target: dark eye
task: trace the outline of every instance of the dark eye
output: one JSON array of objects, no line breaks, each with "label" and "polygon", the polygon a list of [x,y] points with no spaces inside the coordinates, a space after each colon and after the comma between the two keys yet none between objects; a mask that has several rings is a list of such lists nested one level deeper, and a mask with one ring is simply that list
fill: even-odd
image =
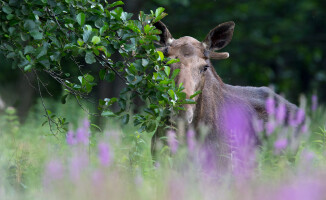
[{"label": "dark eye", "polygon": [[204,71],[206,71],[209,67],[209,65],[205,65],[204,67]]},{"label": "dark eye", "polygon": [[202,67],[200,71],[201,73],[206,71],[209,67],[209,65],[206,65]]}]

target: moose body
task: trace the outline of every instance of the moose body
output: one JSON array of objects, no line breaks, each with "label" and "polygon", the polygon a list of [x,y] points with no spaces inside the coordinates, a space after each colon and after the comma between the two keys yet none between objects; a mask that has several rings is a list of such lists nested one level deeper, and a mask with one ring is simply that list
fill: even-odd
[{"label": "moose body", "polygon": [[183,83],[184,91],[188,98],[200,89],[201,93],[194,98],[196,104],[185,105],[185,110],[184,117],[190,126],[197,128],[202,124],[208,126],[210,130],[206,140],[208,146],[220,153],[228,153],[230,149],[227,144],[230,126],[228,115],[234,115],[236,120],[235,124],[242,123],[249,133],[252,143],[259,143],[259,141],[254,133],[252,119],[258,119],[262,120],[266,123],[268,120],[268,114],[265,107],[266,99],[270,97],[274,98],[276,104],[284,103],[286,107],[286,118],[288,119],[291,113],[297,113],[298,107],[277,94],[267,87],[250,87],[234,86],[223,83],[222,79],[219,77],[209,59],[225,59],[229,57],[229,54],[225,52],[214,52],[223,48],[231,41],[235,24],[232,22],[227,22],[219,25],[210,31],[205,40],[201,42],[189,36],[182,37],[178,39],[174,39],[166,27],[161,21],[155,24],[157,29],[161,30],[160,43],[163,47],[160,50],[167,56],[171,58],[177,58],[181,61],[171,65],[171,70],[180,69],[180,73],[175,80],[176,84]]}]

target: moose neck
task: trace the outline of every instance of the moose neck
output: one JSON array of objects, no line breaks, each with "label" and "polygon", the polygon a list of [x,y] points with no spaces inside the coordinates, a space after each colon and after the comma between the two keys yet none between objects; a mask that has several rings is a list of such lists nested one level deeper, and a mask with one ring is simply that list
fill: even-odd
[{"label": "moose neck", "polygon": [[205,80],[204,85],[202,89],[202,93],[200,95],[198,99],[196,108],[195,113],[195,117],[194,124],[197,128],[201,124],[205,124],[206,126],[210,126],[209,128],[217,130],[218,126],[216,122],[218,119],[218,111],[221,107],[223,103],[224,99],[224,84],[221,79],[217,74],[215,70],[212,65],[211,65],[205,73]]}]

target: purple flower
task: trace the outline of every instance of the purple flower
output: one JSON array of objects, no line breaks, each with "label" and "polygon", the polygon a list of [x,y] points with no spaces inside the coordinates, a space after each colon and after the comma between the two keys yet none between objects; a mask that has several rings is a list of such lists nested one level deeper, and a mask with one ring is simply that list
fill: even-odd
[{"label": "purple flower", "polygon": [[98,157],[100,161],[101,165],[105,166],[109,166],[111,162],[111,154],[110,150],[109,145],[103,142],[98,144]]},{"label": "purple flower", "polygon": [[294,183],[290,183],[286,185],[283,186],[279,191],[272,195],[273,197],[270,199],[286,200],[293,199],[297,200],[301,200],[314,199],[314,200],[319,199],[324,199],[323,185],[318,181],[314,180],[307,180],[307,178],[300,180],[296,180],[296,182]]},{"label": "purple flower", "polygon": [[284,103],[280,103],[278,106],[276,114],[276,120],[278,123],[279,124],[283,124],[286,116],[286,105]]},{"label": "purple flower", "polygon": [[302,125],[304,126],[302,126],[300,131],[303,133],[309,132],[308,131],[308,127],[306,123],[304,124]]},{"label": "purple flower", "polygon": [[92,175],[92,181],[95,186],[95,187],[99,187],[103,186],[104,178],[104,173],[103,175],[102,171],[97,170],[93,172]]},{"label": "purple flower", "polygon": [[311,107],[312,111],[316,111],[316,110],[318,106],[318,99],[317,95],[312,95],[312,103]]},{"label": "purple flower", "polygon": [[273,121],[268,121],[265,126],[267,127],[265,127],[266,129],[266,133],[268,136],[272,134],[274,132],[275,128],[275,122]]},{"label": "purple flower", "polygon": [[172,153],[175,154],[177,152],[178,146],[178,142],[176,138],[176,134],[175,131],[171,130],[170,129],[167,133],[167,141],[169,146]]},{"label": "purple flower", "polygon": [[63,177],[63,167],[61,161],[57,160],[51,160],[46,166],[44,175],[43,180],[45,186],[48,186],[51,182],[62,179]]},{"label": "purple flower", "polygon": [[255,163],[255,144],[257,139],[253,125],[253,121],[254,114],[242,103],[233,102],[231,103],[226,103],[221,113],[223,120],[222,120],[226,142],[222,141],[220,149],[224,149],[219,154],[230,158],[230,163],[232,166],[232,171],[237,178],[245,177],[251,174],[253,167]]},{"label": "purple flower", "polygon": [[72,180],[76,181],[78,180],[80,176],[82,171],[87,167],[89,163],[88,156],[87,152],[82,152],[82,153],[74,155],[71,159],[70,162],[70,175]]},{"label": "purple flower", "polygon": [[83,143],[81,144],[88,145],[89,143],[89,134],[88,129],[83,128],[85,127],[81,127],[77,129],[76,135],[76,139],[78,143]]},{"label": "purple flower", "polygon": [[83,128],[85,129],[89,129],[90,127],[90,122],[86,117],[83,121]]},{"label": "purple flower", "polygon": [[276,140],[274,144],[274,148],[278,151],[282,150],[286,148],[288,144],[288,142],[286,138],[281,138],[277,140]]},{"label": "purple flower", "polygon": [[296,117],[296,121],[297,125],[301,124],[304,120],[305,118],[305,114],[304,110],[300,108],[297,113]]},{"label": "purple flower", "polygon": [[195,138],[195,131],[193,129],[189,129],[191,130],[188,130],[187,135],[187,143],[189,152],[192,152],[190,153],[194,152],[195,146],[196,145]]},{"label": "purple flower", "polygon": [[265,103],[266,110],[269,115],[271,115],[275,114],[275,101],[273,97],[268,97]]},{"label": "purple flower", "polygon": [[76,144],[77,140],[76,142],[76,139],[74,135],[74,132],[71,130],[70,129],[66,135],[66,141],[68,145],[72,145]]}]

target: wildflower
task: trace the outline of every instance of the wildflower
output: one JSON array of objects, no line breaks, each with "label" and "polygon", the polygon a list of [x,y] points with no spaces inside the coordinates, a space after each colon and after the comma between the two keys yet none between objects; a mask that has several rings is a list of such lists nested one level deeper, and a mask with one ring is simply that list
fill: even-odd
[{"label": "wildflower", "polygon": [[74,135],[74,132],[71,130],[70,129],[66,135],[66,141],[68,145],[72,145],[76,144],[76,139]]},{"label": "wildflower", "polygon": [[286,107],[284,103],[280,103],[277,108],[276,115],[276,120],[280,125],[283,124],[286,116]]},{"label": "wildflower", "polygon": [[103,185],[104,179],[104,174],[102,174],[102,172],[98,170],[94,171],[92,174],[92,178],[91,176],[92,181],[96,188],[97,186],[99,187]]},{"label": "wildflower", "polygon": [[306,133],[308,130],[308,125],[305,123],[301,128],[301,130],[300,130],[302,133]]},{"label": "wildflower", "polygon": [[275,114],[275,101],[273,97],[268,97],[265,103],[266,110],[269,115],[271,115]]},{"label": "wildflower", "polygon": [[78,153],[71,158],[70,163],[70,175],[71,179],[75,181],[79,179],[80,176],[82,171],[88,166],[89,162],[87,152],[81,152],[83,153]]},{"label": "wildflower", "polygon": [[77,129],[76,135],[76,139],[78,143],[81,143],[85,145],[88,145],[89,141],[89,134],[88,129],[83,128],[85,127],[81,127]]},{"label": "wildflower", "polygon": [[316,111],[316,110],[318,106],[318,99],[317,95],[313,95],[312,98],[312,103],[311,107],[312,111]]},{"label": "wildflower", "polygon": [[98,157],[100,161],[101,165],[105,166],[109,166],[111,162],[111,154],[110,150],[109,145],[103,142],[98,144]]},{"label": "wildflower", "polygon": [[187,135],[187,143],[189,152],[193,152],[195,148],[195,131],[193,129],[189,129],[191,130],[188,130]]},{"label": "wildflower", "polygon": [[276,140],[274,144],[274,148],[278,151],[282,150],[286,148],[288,144],[288,142],[286,138],[281,138],[277,140]]},{"label": "wildflower", "polygon": [[83,121],[83,128],[85,129],[89,129],[90,127],[90,122],[86,117]]},{"label": "wildflower", "polygon": [[304,110],[300,108],[297,113],[296,118],[296,123],[297,125],[301,124],[304,120],[305,118],[305,114]]},{"label": "wildflower", "polygon": [[172,153],[175,154],[177,152],[178,146],[178,142],[176,138],[176,134],[175,131],[171,130],[170,129],[167,133],[167,141]]},{"label": "wildflower", "polygon": [[62,163],[58,160],[51,160],[51,161],[47,163],[45,170],[44,177],[43,176],[44,181],[44,185],[48,186],[51,182],[62,179],[63,177],[63,168]]},{"label": "wildflower", "polygon": [[268,136],[272,134],[274,132],[275,128],[275,122],[271,120],[267,122],[265,126],[267,127],[265,127],[266,129],[266,133]]}]

